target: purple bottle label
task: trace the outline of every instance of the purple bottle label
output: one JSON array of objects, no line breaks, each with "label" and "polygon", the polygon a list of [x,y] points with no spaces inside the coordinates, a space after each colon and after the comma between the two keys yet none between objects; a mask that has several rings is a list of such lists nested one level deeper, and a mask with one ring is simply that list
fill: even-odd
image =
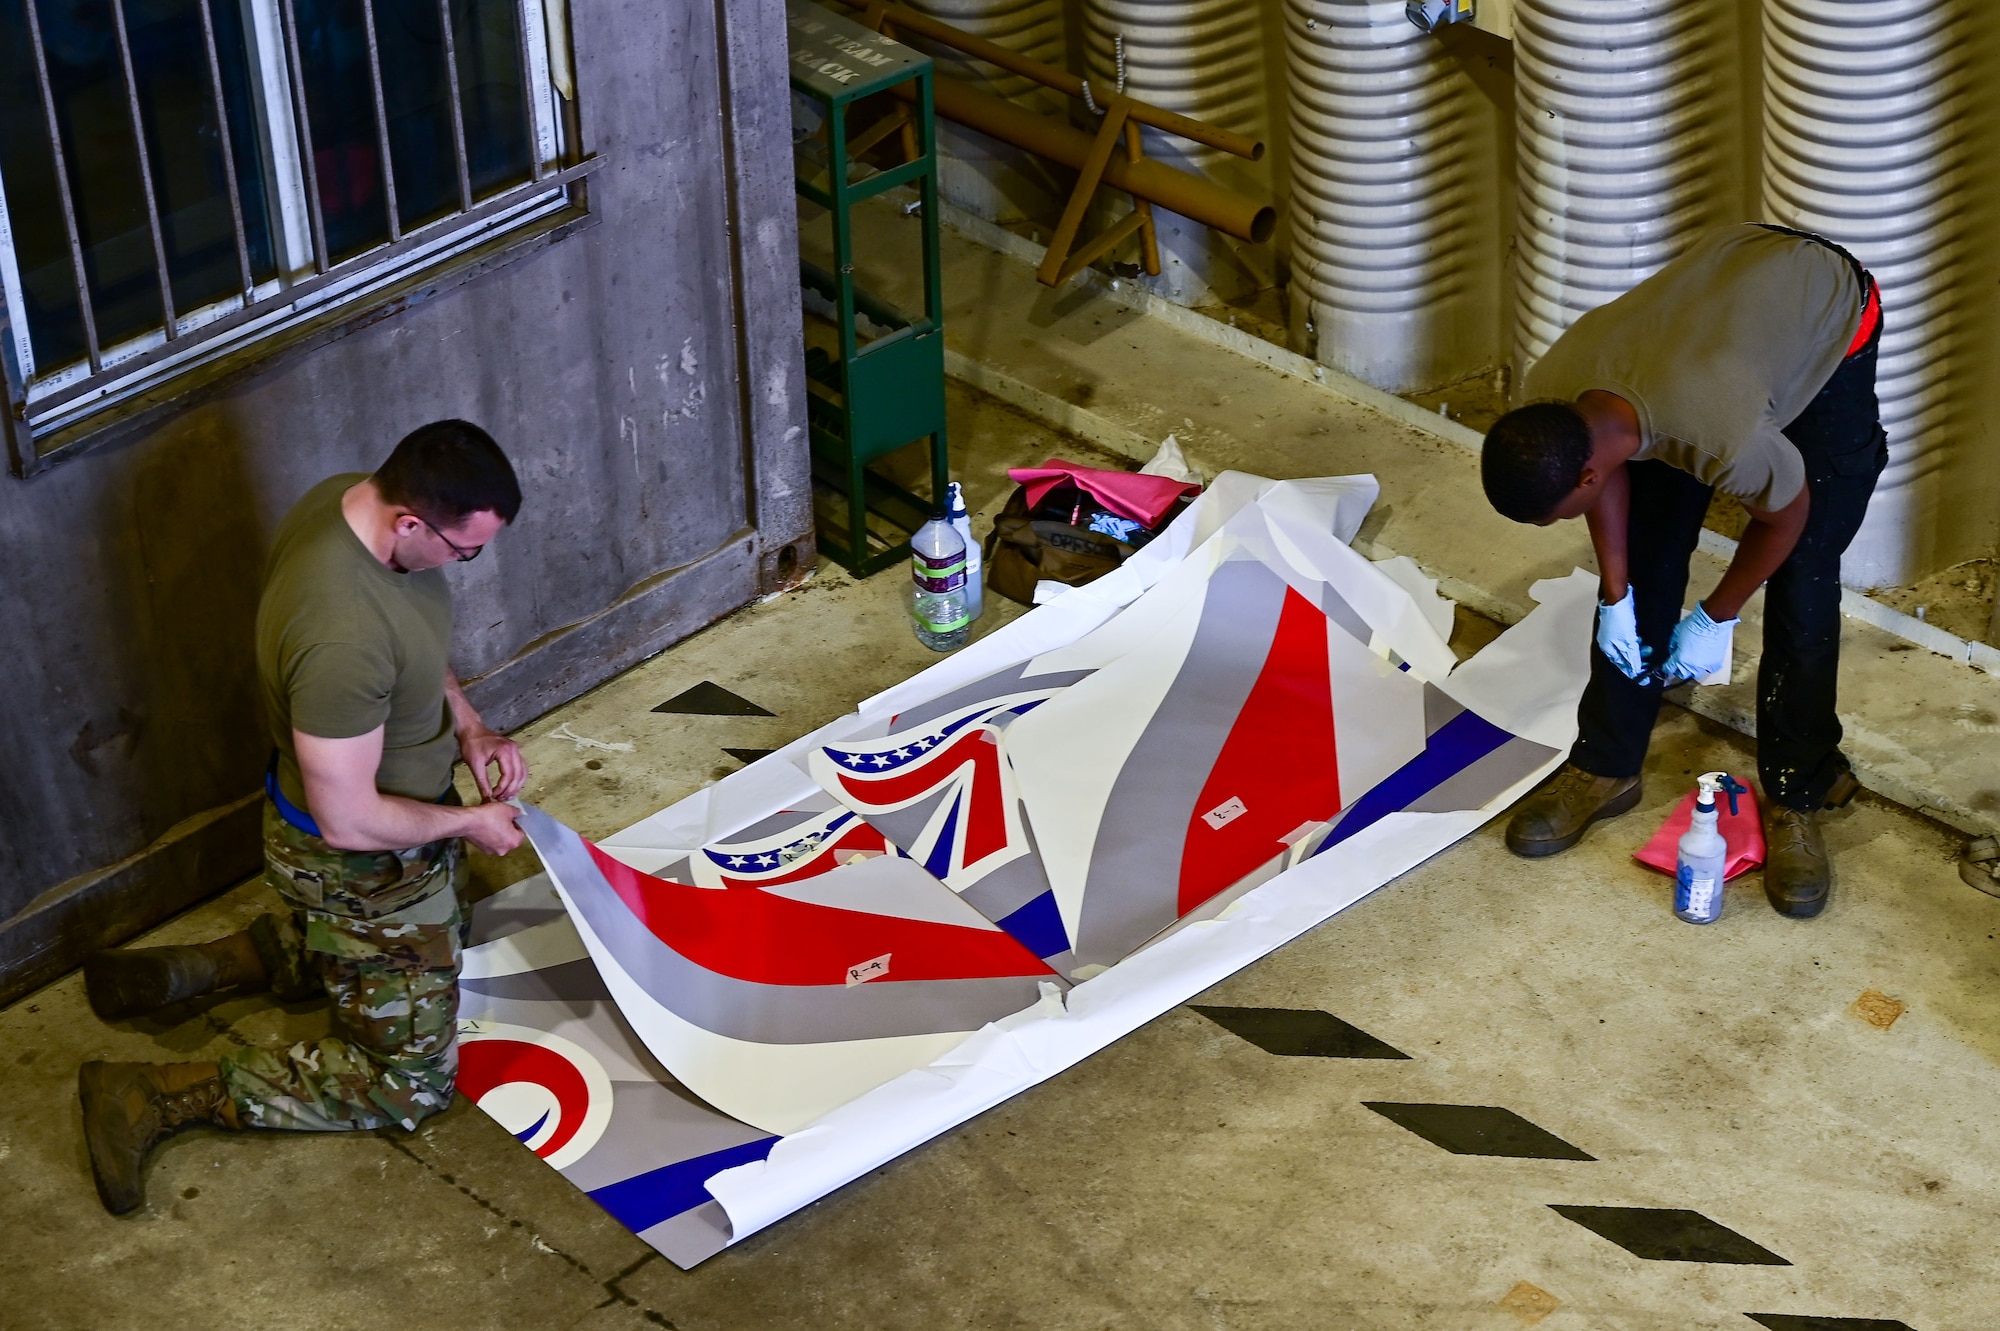
[{"label": "purple bottle label", "polygon": [[966,564],[962,554],[934,559],[913,551],[912,560],[913,580],[918,590],[928,593],[941,593],[963,589],[966,584]]}]

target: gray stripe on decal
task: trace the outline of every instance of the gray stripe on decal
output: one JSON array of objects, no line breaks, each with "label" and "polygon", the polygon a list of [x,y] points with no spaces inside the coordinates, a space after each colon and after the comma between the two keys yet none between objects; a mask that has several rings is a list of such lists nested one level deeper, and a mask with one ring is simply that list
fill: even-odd
[{"label": "gray stripe on decal", "polygon": [[1024,692],[1064,688],[1089,676],[1094,671],[1082,670],[1058,672],[1027,676],[1028,662],[1022,662],[916,705],[894,717],[892,733],[915,728],[953,713],[987,702]]},{"label": "gray stripe on decal", "polygon": [[[1113,964],[1177,918],[1182,853],[1187,824],[1227,737],[1262,670],[1288,590],[1287,584],[1259,562],[1227,561],[1210,578],[1196,632],[1178,672],[1118,774],[1099,822],[1073,950],[1084,963]],[[1263,650],[1246,650],[1246,644],[1263,644]]]},{"label": "gray stripe on decal", "polygon": [[1038,854],[1031,851],[989,872],[962,893],[962,898],[983,916],[996,924],[1051,889]]},{"label": "gray stripe on decal", "polygon": [[1434,685],[1427,682],[1423,685],[1422,694],[1425,718],[1426,737],[1434,735],[1445,725],[1465,711],[1464,707]]},{"label": "gray stripe on decal", "polygon": [[[950,784],[912,804],[897,809],[869,812],[859,815],[885,837],[889,843],[914,855],[911,849],[921,841],[924,829],[944,801],[957,795],[960,787]],[[858,800],[863,797],[857,792],[853,797]]]},{"label": "gray stripe on decal", "polygon": [[459,984],[462,990],[485,995],[495,999],[584,1002],[611,999],[594,962],[585,957],[536,970],[486,977],[460,977]]},{"label": "gray stripe on decal", "polygon": [[1322,584],[1319,609],[1331,620],[1364,646],[1370,645],[1373,636],[1372,630],[1346,599],[1330,584]]},{"label": "gray stripe on decal", "polygon": [[779,985],[736,979],[702,967],[670,948],[639,922],[601,873],[579,835],[533,806],[523,805],[521,823],[547,867],[569,892],[579,912],[618,965],[653,1000],[690,1023],[727,1038],[770,1044],[816,1043],[976,1030],[988,1021],[1020,1011],[1038,1000],[1038,979],[1054,979],[1051,975],[944,980],[897,981],[893,977],[859,984]]}]

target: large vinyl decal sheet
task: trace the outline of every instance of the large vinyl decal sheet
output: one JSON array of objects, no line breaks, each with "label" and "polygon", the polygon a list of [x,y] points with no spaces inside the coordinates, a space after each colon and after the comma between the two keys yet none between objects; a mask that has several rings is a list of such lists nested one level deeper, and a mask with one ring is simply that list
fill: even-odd
[{"label": "large vinyl decal sheet", "polygon": [[1161,536],[1111,575],[1039,608],[780,751],[596,845],[533,806],[522,817],[547,872],[479,904],[464,982],[462,1089],[536,1153],[684,1268],[1077,1061],[1222,979],[1473,831],[1552,771],[1572,740],[1596,586],[1583,572],[1533,589],[1541,608],[1462,664],[1446,645],[1452,610],[1406,559],[1372,563],[1349,545],[1377,492],[1370,476],[1281,482],[1226,472]]}]

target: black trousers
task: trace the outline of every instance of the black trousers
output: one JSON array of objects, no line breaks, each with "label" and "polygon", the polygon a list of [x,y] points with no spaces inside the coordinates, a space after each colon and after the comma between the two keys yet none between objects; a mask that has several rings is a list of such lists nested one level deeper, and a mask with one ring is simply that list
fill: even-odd
[{"label": "black trousers", "polygon": [[[1795,809],[1817,808],[1847,765],[1836,707],[1840,630],[1840,557],[1858,530],[1888,453],[1875,388],[1880,326],[1867,345],[1841,363],[1820,393],[1783,432],[1803,456],[1810,493],[1810,517],[1795,549],[1765,586],[1763,647],[1758,676],[1757,726],[1760,776],[1766,798]],[[1638,632],[1653,664],[1666,662],[1712,488],[1657,459],[1630,463],[1629,561]],[[1580,734],[1570,760],[1586,772],[1610,778],[1639,774],[1661,701],[1662,684],[1630,680],[1593,646],[1590,679],[1579,707]]]}]

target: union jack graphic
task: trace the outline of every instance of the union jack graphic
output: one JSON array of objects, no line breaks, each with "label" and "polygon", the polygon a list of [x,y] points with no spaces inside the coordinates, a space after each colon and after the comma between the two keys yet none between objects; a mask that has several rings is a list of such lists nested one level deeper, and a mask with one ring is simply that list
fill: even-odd
[{"label": "union jack graphic", "polygon": [[960,895],[967,903],[1061,973],[1071,967],[1070,942],[1018,795],[1013,769],[1000,740],[1005,728],[1070,685],[1075,677],[1048,677],[1051,686],[1027,691],[1011,687],[1014,671],[985,684],[987,698],[971,697],[945,711],[912,714],[913,726],[879,739],[851,740],[815,751],[808,760],[813,775],[828,792],[857,811],[889,841]]},{"label": "union jack graphic", "polygon": [[1004,727],[1053,695],[1044,695],[985,703],[935,719],[925,725],[879,739],[824,748],[811,757],[815,776],[826,788],[864,815],[902,814],[886,832],[931,873],[961,893],[1001,866],[1033,852],[1021,815],[1012,773],[999,744]]}]

